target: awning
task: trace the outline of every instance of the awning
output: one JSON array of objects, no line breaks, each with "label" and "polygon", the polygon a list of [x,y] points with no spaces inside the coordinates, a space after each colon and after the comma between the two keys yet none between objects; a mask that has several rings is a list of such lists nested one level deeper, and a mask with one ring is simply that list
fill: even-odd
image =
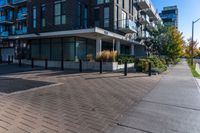
[{"label": "awning", "polygon": [[94,28],[85,29],[73,30],[60,31],[52,32],[48,32],[36,34],[29,34],[21,35],[9,36],[9,39],[29,39],[44,38],[61,37],[73,36],[82,37],[90,39],[93,39],[102,38],[102,40],[109,41],[113,42],[112,41],[113,39],[117,39],[123,42],[124,43],[136,44],[140,45],[140,43],[136,41],[130,40],[128,40],[125,36],[115,33],[109,31],[96,27]]}]

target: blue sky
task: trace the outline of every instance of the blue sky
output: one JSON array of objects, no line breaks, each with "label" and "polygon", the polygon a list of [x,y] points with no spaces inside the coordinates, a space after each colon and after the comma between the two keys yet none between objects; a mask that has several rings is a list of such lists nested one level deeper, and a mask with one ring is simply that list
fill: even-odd
[{"label": "blue sky", "polygon": [[[179,10],[179,30],[184,33],[183,34],[185,38],[186,39],[190,38],[192,33],[192,28],[191,30],[192,25],[192,21],[196,20],[196,19],[200,18],[200,0],[152,0],[152,1],[154,5],[158,10],[160,14],[160,12],[164,6],[166,6],[177,5]],[[200,42],[200,21],[198,21],[195,25],[195,33],[194,38]],[[200,48],[200,43],[199,46]]]}]

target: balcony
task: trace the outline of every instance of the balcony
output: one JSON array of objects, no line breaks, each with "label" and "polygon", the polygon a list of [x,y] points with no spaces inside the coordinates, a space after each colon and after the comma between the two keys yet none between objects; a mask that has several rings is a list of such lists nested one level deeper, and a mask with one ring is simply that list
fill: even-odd
[{"label": "balcony", "polygon": [[13,7],[10,2],[9,0],[0,0],[0,8],[7,8],[5,7],[13,8]]},{"label": "balcony", "polygon": [[141,9],[145,9],[150,8],[151,4],[151,1],[149,0],[134,0],[134,4],[138,4]]},{"label": "balcony", "polygon": [[13,21],[11,15],[10,17],[4,16],[0,16],[0,21],[1,25],[3,23],[9,24],[13,24]]},{"label": "balcony", "polygon": [[12,4],[17,4],[27,2],[29,0],[12,0]]},{"label": "balcony", "polygon": [[146,11],[150,18],[151,17],[156,17],[157,11],[153,5],[151,5],[149,9],[146,10],[148,11]]},{"label": "balcony", "polygon": [[27,32],[27,27],[23,27],[22,29],[16,30],[16,34],[19,35],[28,33]]},{"label": "balcony", "polygon": [[139,23],[142,24],[149,24],[150,23],[149,18],[148,16],[144,17],[146,16],[142,15],[139,17]]},{"label": "balcony", "polygon": [[0,37],[8,37],[9,33],[8,31],[0,31]]},{"label": "balcony", "polygon": [[15,18],[19,21],[20,20],[26,20],[27,12],[27,8],[23,8],[19,10],[17,14],[17,18]]},{"label": "balcony", "polygon": [[123,32],[128,33],[136,33],[137,32],[136,23],[134,21],[130,20],[126,19],[128,20],[122,20],[118,21],[118,29]]}]

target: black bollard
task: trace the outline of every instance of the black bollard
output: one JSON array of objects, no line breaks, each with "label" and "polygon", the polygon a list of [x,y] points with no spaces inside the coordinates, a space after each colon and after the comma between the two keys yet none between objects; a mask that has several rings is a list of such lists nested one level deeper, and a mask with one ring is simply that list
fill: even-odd
[{"label": "black bollard", "polygon": [[151,71],[152,73],[151,68],[151,62],[149,62],[149,69],[148,67],[149,71],[148,69],[149,75],[150,77],[152,75]]},{"label": "black bollard", "polygon": [[82,60],[80,58],[79,63],[79,72],[82,72]]},{"label": "black bollard", "polygon": [[2,64],[2,56],[0,54],[0,64]]},{"label": "black bollard", "polygon": [[64,59],[62,57],[61,62],[61,69],[63,72],[64,68]]},{"label": "black bollard", "polygon": [[31,65],[33,69],[34,67],[34,59],[32,57],[31,61]]},{"label": "black bollard", "polygon": [[45,59],[45,68],[47,71],[48,67],[48,59]]},{"label": "black bollard", "polygon": [[100,74],[102,74],[102,70],[103,62],[104,61],[100,60]]},{"label": "black bollard", "polygon": [[127,76],[127,60],[125,60],[124,65],[124,76]]},{"label": "black bollard", "polygon": [[10,64],[10,55],[8,55],[8,64]]},{"label": "black bollard", "polygon": [[21,58],[18,59],[19,63],[20,68],[22,64],[21,62]]}]

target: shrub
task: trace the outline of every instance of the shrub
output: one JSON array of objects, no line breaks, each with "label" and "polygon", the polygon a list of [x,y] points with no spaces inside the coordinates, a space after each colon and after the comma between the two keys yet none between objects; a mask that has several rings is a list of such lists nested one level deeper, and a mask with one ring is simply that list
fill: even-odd
[{"label": "shrub", "polygon": [[134,63],[135,61],[134,57],[129,55],[119,55],[118,58],[118,63],[120,64],[124,64],[125,61],[127,61],[127,63]]},{"label": "shrub", "polygon": [[90,54],[86,55],[86,60],[89,61],[93,61],[93,54]]},{"label": "shrub", "polygon": [[138,59],[137,63],[135,65],[137,71],[142,72],[146,72],[148,71],[149,63],[150,61],[152,66],[152,70],[153,70],[159,73],[166,71],[167,69],[166,61],[163,59],[159,59],[161,58],[154,56],[152,56],[148,58],[144,58]]},{"label": "shrub", "polygon": [[99,60],[102,60],[106,62],[115,62],[117,58],[117,51],[113,51],[105,50],[100,53],[97,53],[97,58],[95,59]]}]

